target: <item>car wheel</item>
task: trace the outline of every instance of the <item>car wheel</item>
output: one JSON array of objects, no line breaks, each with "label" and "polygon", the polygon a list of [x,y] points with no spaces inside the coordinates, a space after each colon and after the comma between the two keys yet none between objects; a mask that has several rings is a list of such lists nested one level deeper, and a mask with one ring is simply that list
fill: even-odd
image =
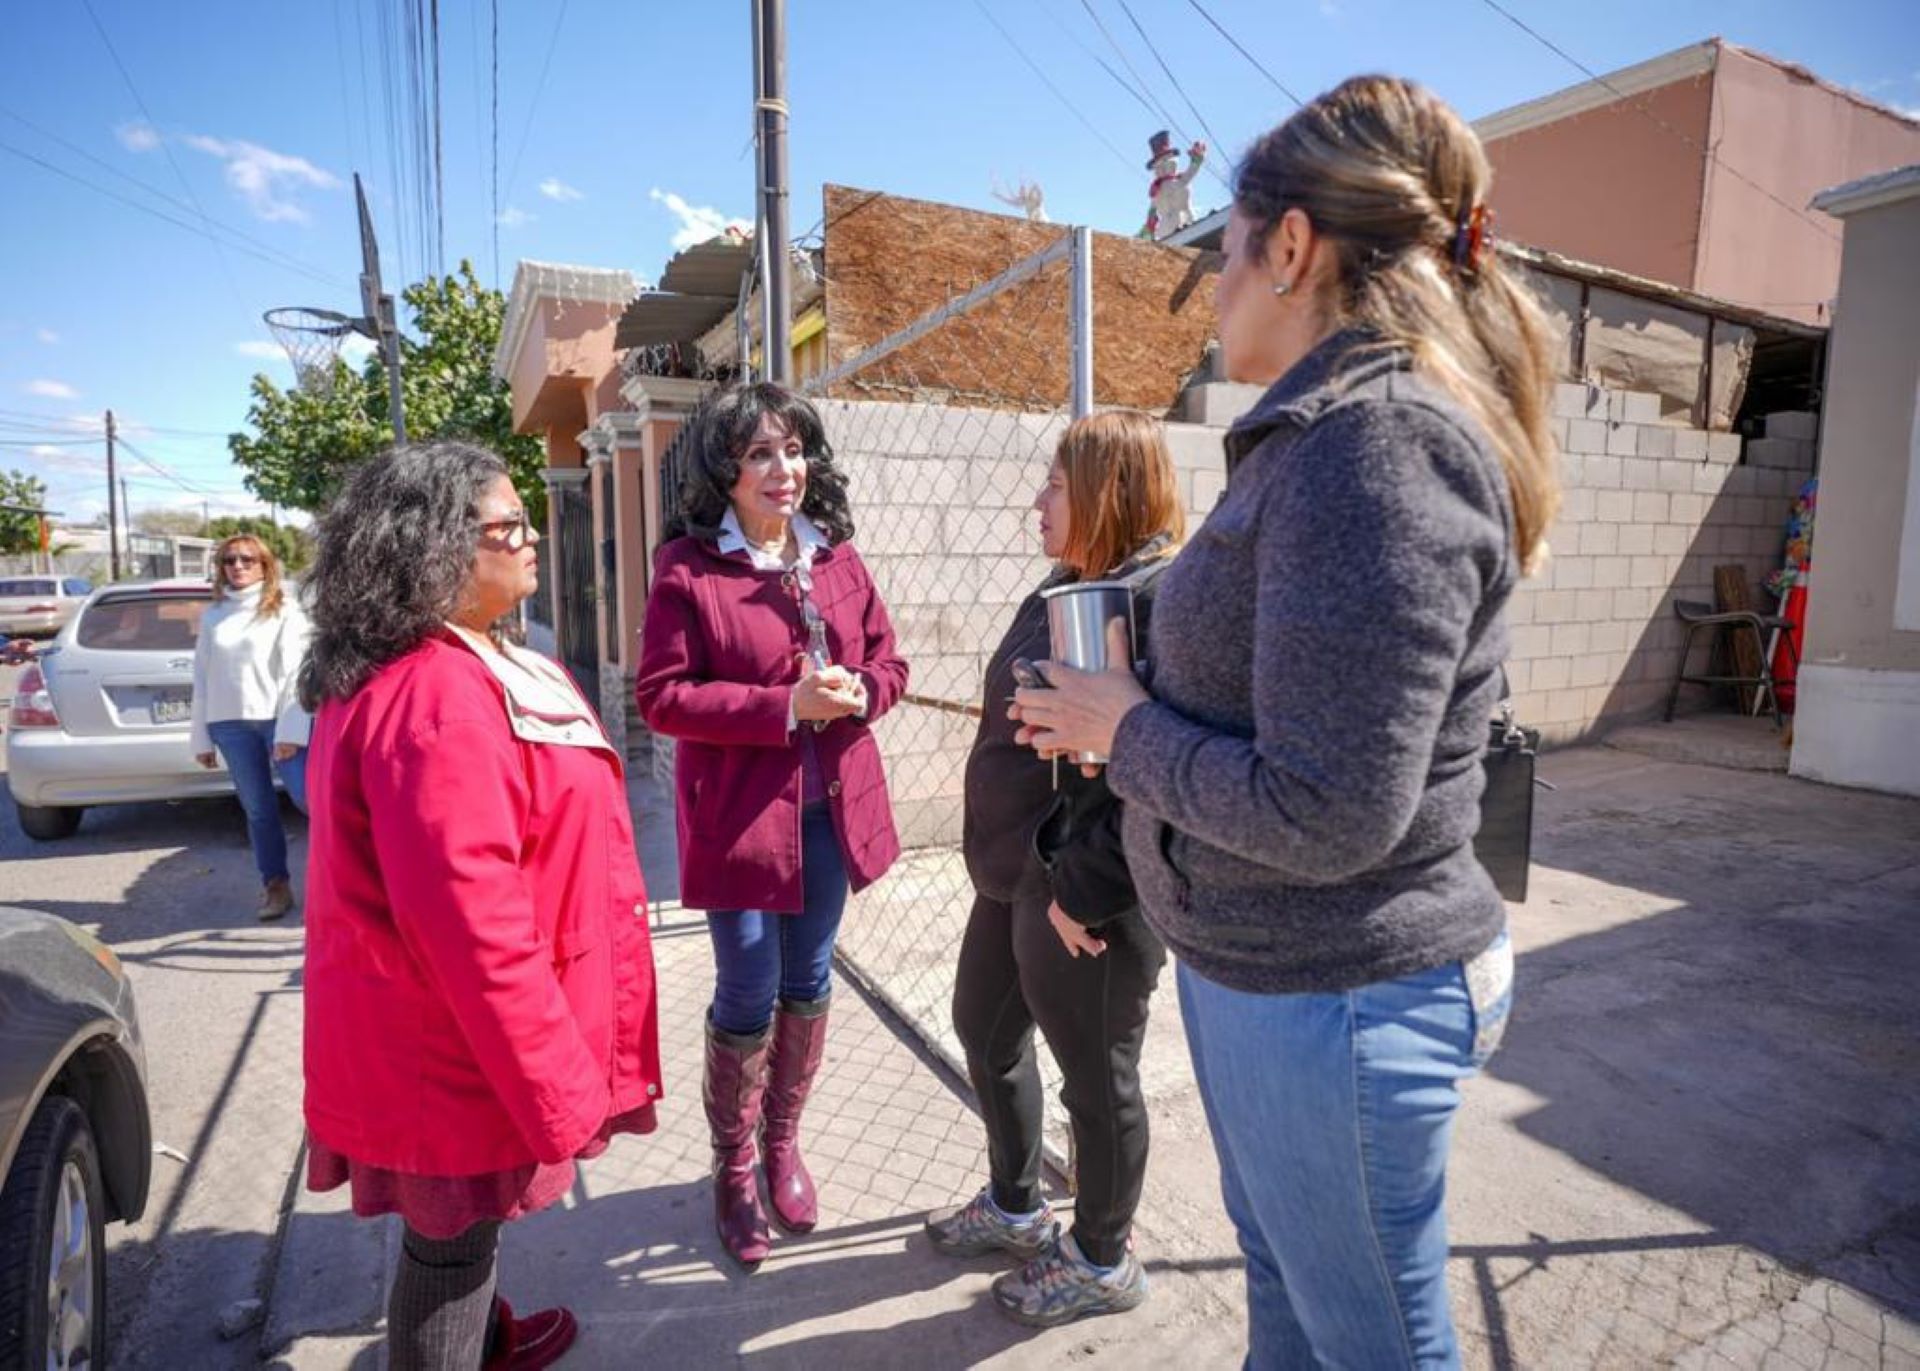
[{"label": "car wheel", "polygon": [[0,1192],[0,1367],[31,1366],[68,1371],[105,1366],[105,1261],[103,1193],[98,1156],[85,1112],[66,1097],[50,1096],[36,1110]]},{"label": "car wheel", "polygon": [[26,805],[16,801],[16,807],[22,831],[29,837],[41,841],[61,840],[72,836],[77,830],[84,810],[80,807],[47,807]]}]

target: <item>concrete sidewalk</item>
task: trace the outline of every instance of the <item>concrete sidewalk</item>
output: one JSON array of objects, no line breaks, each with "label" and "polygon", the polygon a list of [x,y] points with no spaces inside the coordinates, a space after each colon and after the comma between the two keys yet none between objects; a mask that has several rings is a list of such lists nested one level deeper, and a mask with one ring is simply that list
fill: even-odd
[{"label": "concrete sidewalk", "polygon": [[[1767,775],[1664,762],[1603,748],[1547,756],[1533,899],[1512,912],[1521,973],[1508,1045],[1466,1093],[1451,1171],[1454,1305],[1468,1366],[1920,1366],[1920,1110],[1920,804]],[[985,1174],[981,1130],[961,1087],[902,1027],[847,985],[807,1134],[824,1210],[819,1232],[789,1241],[751,1278],[724,1266],[711,1231],[705,1130],[699,1102],[700,1018],[711,987],[711,959],[699,916],[673,911],[656,937],[667,1088],[659,1134],[621,1142],[586,1167],[568,1204],[511,1228],[505,1245],[502,1288],[522,1308],[565,1300],[586,1328],[568,1366],[1017,1367],[1059,1365],[1234,1367],[1242,1354],[1241,1274],[1197,1097],[1178,1063],[1178,1014],[1168,977],[1155,1009],[1154,1151],[1137,1240],[1155,1295],[1137,1312],[1038,1335],[1010,1326],[988,1304],[994,1261],[954,1263],[933,1255],[919,1234],[923,1213],[966,1196]],[[389,1243],[382,1232],[303,1192],[286,1226],[264,1347],[292,1367],[372,1366]],[[657,797],[637,781],[642,849],[656,896],[670,888]]]}]

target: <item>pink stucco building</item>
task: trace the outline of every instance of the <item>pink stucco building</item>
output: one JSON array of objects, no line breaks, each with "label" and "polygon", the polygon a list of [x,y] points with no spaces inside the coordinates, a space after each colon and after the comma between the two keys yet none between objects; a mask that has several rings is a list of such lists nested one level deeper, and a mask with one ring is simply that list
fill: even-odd
[{"label": "pink stucco building", "polygon": [[1806,69],[1715,38],[1482,118],[1475,123],[1495,166],[1494,197],[1502,237],[1804,323],[1828,324],[1840,274],[1841,225],[1809,202],[1824,188],[1920,160],[1920,123],[1820,79]]}]

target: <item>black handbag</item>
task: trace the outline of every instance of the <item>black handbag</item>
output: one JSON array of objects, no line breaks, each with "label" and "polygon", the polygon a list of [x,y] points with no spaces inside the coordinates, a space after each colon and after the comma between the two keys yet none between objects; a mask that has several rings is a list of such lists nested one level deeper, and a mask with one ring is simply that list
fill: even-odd
[{"label": "black handbag", "polygon": [[1538,730],[1524,728],[1516,722],[1511,699],[1503,699],[1497,717],[1490,721],[1490,743],[1484,759],[1485,787],[1481,800],[1481,824],[1474,840],[1474,852],[1505,900],[1523,903],[1527,898],[1533,823],[1536,758],[1540,736]]}]

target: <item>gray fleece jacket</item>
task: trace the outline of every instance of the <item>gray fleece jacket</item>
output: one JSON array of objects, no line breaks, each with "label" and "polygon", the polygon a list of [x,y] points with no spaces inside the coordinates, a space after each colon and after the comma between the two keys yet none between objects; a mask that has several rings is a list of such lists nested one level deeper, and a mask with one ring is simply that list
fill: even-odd
[{"label": "gray fleece jacket", "polygon": [[1508,643],[1502,609],[1518,577],[1510,498],[1498,456],[1482,430],[1438,388],[1414,373],[1406,354],[1346,333],[1328,340],[1289,371],[1227,435],[1228,485],[1218,504],[1161,580],[1152,632],[1152,701],[1128,712],[1114,740],[1108,782],[1125,803],[1125,849],[1146,917],[1180,958],[1208,981],[1254,993],[1337,991],[1415,973],[1483,951],[1504,925],[1504,905],[1469,846],[1478,825],[1483,753]]}]

